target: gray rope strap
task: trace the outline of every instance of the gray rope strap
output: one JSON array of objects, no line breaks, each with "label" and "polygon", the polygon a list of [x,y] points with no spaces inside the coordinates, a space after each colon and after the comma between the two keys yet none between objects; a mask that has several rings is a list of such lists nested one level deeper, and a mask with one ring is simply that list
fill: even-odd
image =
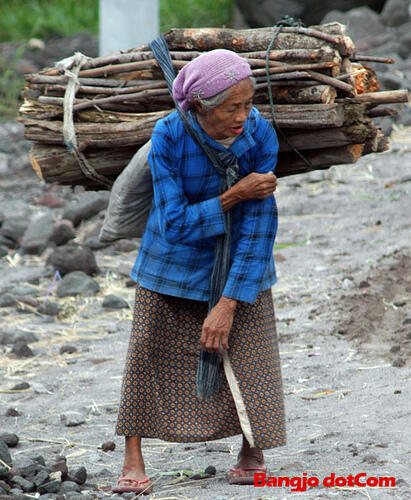
[{"label": "gray rope strap", "polygon": [[[186,131],[199,146],[209,159],[220,176],[219,194],[224,192],[239,180],[239,170],[236,156],[229,151],[216,150],[201,140],[201,136],[191,124],[189,118],[175,100],[175,105]],[[215,306],[221,297],[227,280],[230,265],[231,245],[231,214],[229,209],[224,215],[227,229],[226,233],[215,237],[216,242],[214,260],[210,283],[210,297],[208,305],[209,312]],[[197,394],[203,399],[207,401],[219,390],[221,383],[219,375],[219,370],[221,358],[217,353],[209,353],[201,348],[198,366],[196,381]],[[161,36],[150,43],[150,47],[162,70],[172,97],[172,87],[175,76],[173,65],[165,38]]]},{"label": "gray rope strap", "polygon": [[103,175],[99,174],[89,162],[83,153],[79,150],[74,123],[73,112],[75,96],[80,84],[78,78],[78,74],[82,65],[88,58],[80,52],[76,52],[74,55],[56,63],[56,67],[66,75],[68,79],[64,97],[63,134],[64,143],[76,159],[79,165],[81,170],[86,177],[104,186],[110,190],[114,182]]}]

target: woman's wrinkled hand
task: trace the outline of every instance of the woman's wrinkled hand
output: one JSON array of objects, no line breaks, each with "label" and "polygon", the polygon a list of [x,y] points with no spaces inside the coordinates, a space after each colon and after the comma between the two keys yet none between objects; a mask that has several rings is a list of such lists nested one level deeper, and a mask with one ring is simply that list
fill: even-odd
[{"label": "woman's wrinkled hand", "polygon": [[228,341],[229,333],[232,326],[236,302],[235,300],[224,297],[222,297],[217,304],[213,307],[203,323],[202,332],[200,339],[201,348],[210,353],[216,353],[220,351],[220,342],[224,350],[229,348]]},{"label": "woman's wrinkled hand", "polygon": [[253,172],[240,180],[235,186],[239,194],[243,200],[252,199],[264,199],[272,195],[277,186],[277,177],[271,172],[263,174]]}]

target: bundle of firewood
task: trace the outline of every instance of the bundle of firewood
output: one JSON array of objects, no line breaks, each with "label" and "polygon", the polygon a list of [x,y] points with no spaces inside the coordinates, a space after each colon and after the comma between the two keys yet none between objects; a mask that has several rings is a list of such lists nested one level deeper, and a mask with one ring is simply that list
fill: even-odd
[{"label": "bundle of firewood", "polygon": [[[268,94],[268,84],[272,89],[276,125],[281,129],[279,158],[276,173],[279,177],[356,161],[361,155],[388,150],[388,141],[372,122],[372,118],[396,113],[394,109],[378,106],[388,103],[408,102],[408,90],[378,92],[378,81],[374,70],[363,63],[369,61],[389,63],[393,60],[356,55],[353,42],[345,33],[345,27],[338,22],[309,28],[295,27],[282,27],[269,53],[267,78],[267,50],[275,32],[273,28],[241,30],[223,29],[174,29],[165,34],[176,72],[204,51],[223,48],[237,52],[249,61],[256,81],[255,105],[266,119],[272,117]],[[25,124],[25,137],[34,142],[31,157],[33,168],[47,182],[85,186],[94,189],[105,187],[117,177],[137,150],[149,139],[156,121],[173,111],[174,106],[161,70],[149,47],[144,47],[93,59],[86,58],[80,67],[72,112],[78,148],[89,167],[85,168],[77,155],[64,145],[63,116],[67,86],[70,76],[60,68],[46,69],[36,74],[27,74],[23,93],[25,101],[20,110],[20,120]],[[106,180],[99,183],[99,175]]]}]

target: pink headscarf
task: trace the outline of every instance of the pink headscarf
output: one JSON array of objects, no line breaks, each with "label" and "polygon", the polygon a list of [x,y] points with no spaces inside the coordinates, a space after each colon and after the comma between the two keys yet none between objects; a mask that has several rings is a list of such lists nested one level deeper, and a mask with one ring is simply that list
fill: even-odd
[{"label": "pink headscarf", "polygon": [[217,49],[201,55],[191,61],[182,68],[173,82],[173,96],[184,111],[187,111],[194,99],[199,97],[205,99],[216,95],[230,87],[234,86],[240,81],[252,76],[252,72],[247,60],[233,52],[225,49]]}]

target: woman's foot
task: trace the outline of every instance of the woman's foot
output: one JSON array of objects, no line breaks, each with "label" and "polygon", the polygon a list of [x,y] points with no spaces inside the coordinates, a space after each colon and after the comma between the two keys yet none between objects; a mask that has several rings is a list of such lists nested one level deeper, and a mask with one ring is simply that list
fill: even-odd
[{"label": "woman's foot", "polygon": [[237,462],[235,466],[229,470],[227,474],[228,480],[230,484],[254,484],[254,474],[257,472],[266,472],[266,468],[262,450],[255,448],[251,448],[245,438],[243,438],[243,444],[237,458]]},{"label": "woman's foot", "polygon": [[122,476],[118,481],[117,486],[113,488],[113,492],[120,492],[151,493],[154,484],[146,477],[145,470],[145,466],[141,450],[141,437],[126,437],[125,456],[122,472]]}]

